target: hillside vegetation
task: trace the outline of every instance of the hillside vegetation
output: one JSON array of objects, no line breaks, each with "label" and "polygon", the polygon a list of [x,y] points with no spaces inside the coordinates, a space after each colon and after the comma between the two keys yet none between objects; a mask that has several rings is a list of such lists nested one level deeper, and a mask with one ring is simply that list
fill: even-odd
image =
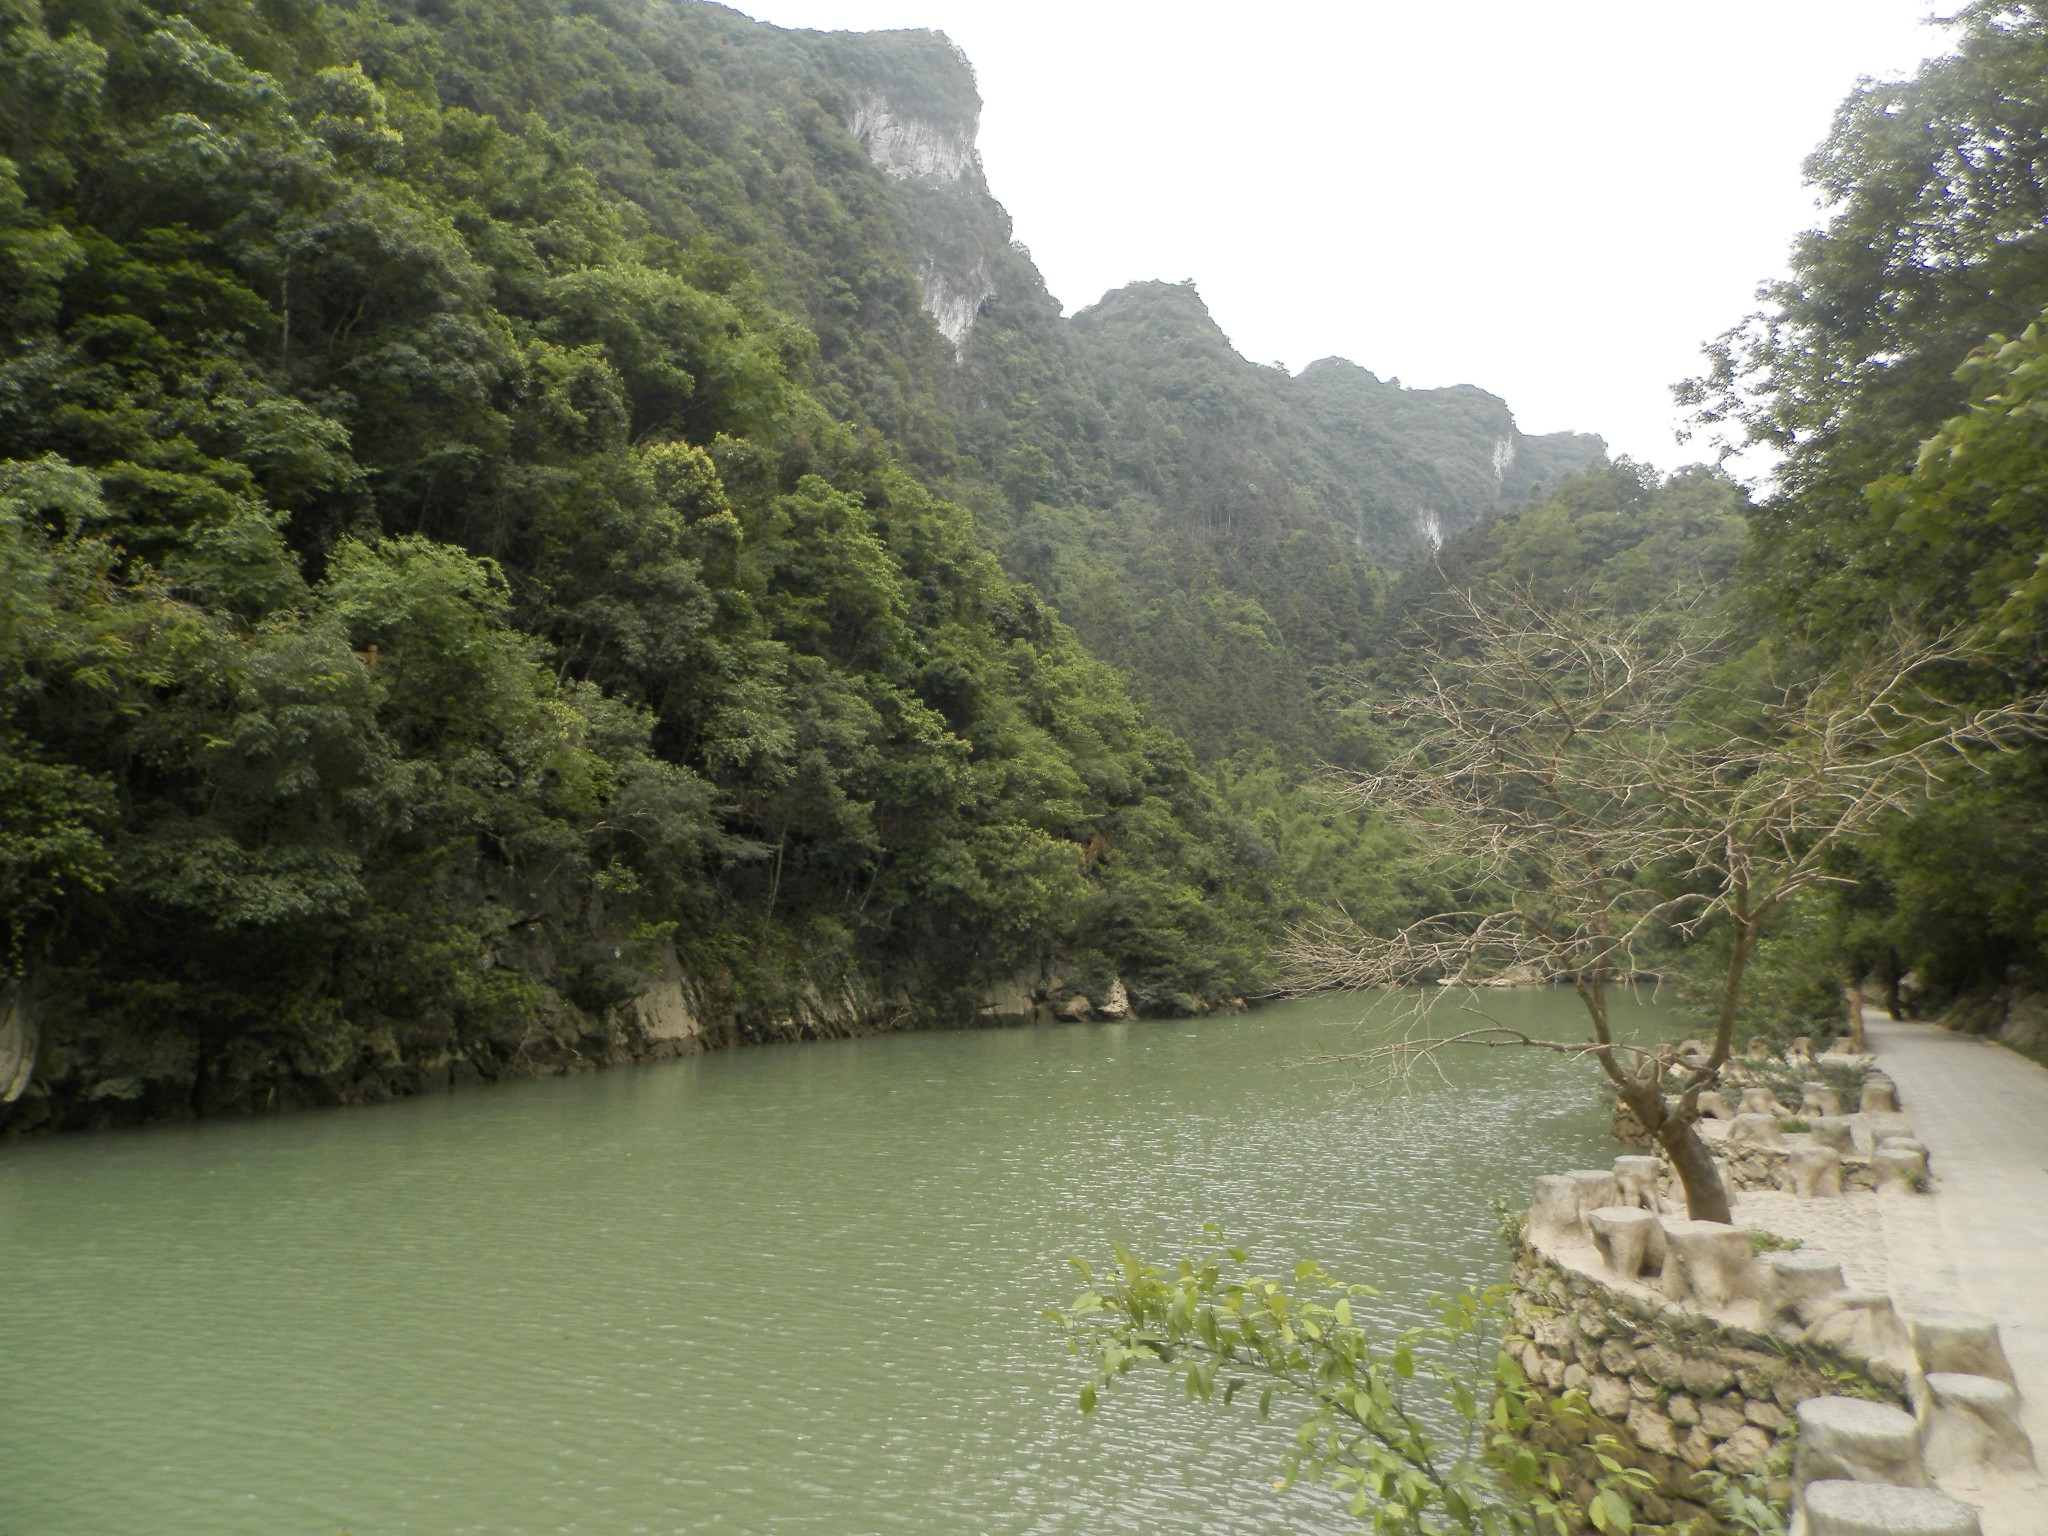
[{"label": "hillside vegetation", "polygon": [[[1194,1011],[1259,988],[1276,928],[1360,835],[1307,808],[1293,786],[1334,730],[1310,679],[1367,651],[1386,568],[1415,542],[1420,495],[1444,527],[1477,518],[1520,485],[1492,467],[1507,413],[1473,389],[1416,397],[1334,362],[1293,381],[1236,357],[1188,290],[1143,286],[1062,322],[971,162],[972,74],[937,36],[785,34],[715,6],[108,4],[3,0],[0,33],[0,887],[8,975],[1,1035],[15,1128],[390,1094],[466,1077],[571,1067],[720,1041],[1012,1016],[1049,982],[1155,1012]],[[1002,268],[959,352],[926,311],[932,242],[948,230]],[[951,183],[893,174],[856,130],[884,109],[967,146]],[[1219,778],[1202,765],[1250,749],[1269,755]]]},{"label": "hillside vegetation", "polygon": [[[1477,584],[1627,611],[1674,590],[1729,590],[1753,660],[1823,668],[1898,613],[1995,635],[1986,699],[2039,678],[2041,167],[2042,8],[1980,3],[1957,20],[1958,51],[1909,82],[1860,90],[1811,167],[1832,204],[1762,314],[1729,334],[1687,394],[1707,422],[1786,453],[1781,488],[1758,509],[1723,475],[1608,462],[1597,437],[1525,437],[1502,402],[1474,387],[1415,392],[1336,358],[1293,375],[1240,357],[1190,286],[1141,282],[1063,317],[980,174],[972,70],[939,35],[787,33],[709,3],[323,3],[0,0],[0,1077],[13,1129],[401,1093],[468,1077],[557,1070],[732,1041],[1022,1017],[1083,994],[1149,1014],[1198,1012],[1265,989],[1281,932],[1325,907],[1380,929],[1442,906],[1453,876],[1394,827],[1319,798],[1321,765],[1370,770],[1390,748],[1375,704],[1399,689],[1447,591]],[[2016,752],[1939,809],[1892,826],[1793,918],[1757,1015],[1791,1020],[1871,970],[1952,997],[2044,974],[2043,763]]]}]

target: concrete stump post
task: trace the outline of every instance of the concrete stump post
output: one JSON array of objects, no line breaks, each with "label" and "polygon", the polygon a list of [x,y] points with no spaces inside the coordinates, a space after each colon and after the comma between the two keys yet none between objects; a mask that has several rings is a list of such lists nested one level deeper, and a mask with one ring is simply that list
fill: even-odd
[{"label": "concrete stump post", "polygon": [[1743,1089],[1736,1118],[1751,1114],[1768,1115],[1775,1119],[1784,1119],[1787,1114],[1786,1108],[1776,1097],[1772,1089],[1766,1086],[1753,1086]]},{"label": "concrete stump post", "polygon": [[1761,1260],[1764,1311],[1767,1320],[1774,1324],[1806,1324],[1815,1302],[1845,1288],[1840,1262],[1823,1254],[1798,1251],[1768,1253]]},{"label": "concrete stump post", "polygon": [[1811,1037],[1802,1036],[1791,1039],[1785,1054],[1785,1059],[1789,1065],[1798,1065],[1810,1062],[1813,1056]]},{"label": "concrete stump post", "polygon": [[1856,1357],[1887,1360],[1904,1368],[1911,1362],[1911,1344],[1889,1296],[1884,1292],[1844,1289],[1813,1302],[1809,1316],[1809,1339]]},{"label": "concrete stump post", "polygon": [[1839,1197],[1843,1190],[1840,1154],[1830,1145],[1796,1147],[1790,1152],[1786,1165],[1786,1178],[1790,1192],[1801,1198]]},{"label": "concrete stump post", "polygon": [[2005,1354],[1996,1321],[1983,1315],[1954,1312],[1931,1312],[1914,1315],[1909,1326],[1915,1357],[1924,1374],[1946,1373],[1979,1376],[2016,1386],[2015,1376]]},{"label": "concrete stump post", "polygon": [[1590,1241],[1591,1234],[1585,1220],[1586,1214],[1596,1208],[1619,1205],[1620,1201],[1619,1188],[1612,1168],[1595,1170],[1573,1170],[1567,1176],[1573,1180],[1577,1189],[1581,1239]]},{"label": "concrete stump post", "polygon": [[1619,1193],[1614,1174],[1608,1170],[1577,1170],[1563,1174],[1538,1177],[1529,1217],[1530,1233],[1560,1242],[1575,1243],[1591,1241],[1584,1215],[1592,1209],[1619,1204]]},{"label": "concrete stump post", "polygon": [[1666,1259],[1663,1270],[1663,1292],[1676,1303],[1692,1301],[1711,1311],[1738,1299],[1757,1296],[1761,1289],[1759,1272],[1745,1231],[1717,1222],[1665,1218]]},{"label": "concrete stump post", "polygon": [[1536,1179],[1528,1219],[1528,1229],[1532,1238],[1557,1242],[1576,1242],[1579,1218],[1578,1185],[1568,1174],[1542,1175]]},{"label": "concrete stump post", "polygon": [[1831,1148],[1840,1154],[1848,1155],[1856,1152],[1853,1125],[1844,1117],[1820,1117],[1809,1120],[1809,1133],[1817,1143]]},{"label": "concrete stump post", "polygon": [[1625,1155],[1615,1158],[1614,1175],[1619,1193],[1618,1204],[1639,1207],[1647,1211],[1661,1213],[1663,1206],[1661,1191],[1661,1163],[1657,1157],[1650,1155]]},{"label": "concrete stump post", "polygon": [[1804,1118],[1841,1116],[1844,1111],[1842,1098],[1839,1092],[1824,1082],[1810,1081],[1801,1084],[1802,1098],[1799,1114]]},{"label": "concrete stump post", "polygon": [[1983,1536],[1976,1511],[1949,1496],[1929,1489],[1830,1479],[1811,1483],[1805,1491],[1806,1536]]},{"label": "concrete stump post", "polygon": [[1666,1251],[1665,1234],[1659,1218],[1647,1210],[1631,1206],[1598,1207],[1587,1214],[1587,1221],[1594,1245],[1609,1268],[1623,1279],[1634,1280],[1647,1273],[1656,1273],[1663,1267]]},{"label": "concrete stump post", "polygon": [[1878,1192],[1883,1195],[1917,1194],[1924,1184],[1927,1174],[1925,1154],[1901,1147],[1879,1147],[1871,1159],[1878,1179]]},{"label": "concrete stump post", "polygon": [[1837,1480],[1925,1489],[1928,1482],[1919,1423],[1908,1413],[1888,1405],[1855,1398],[1818,1397],[1801,1402],[1795,1411],[1799,1430],[1794,1469],[1794,1484],[1801,1492],[1816,1481]]},{"label": "concrete stump post", "polygon": [[2016,1471],[2031,1470],[2035,1462],[2030,1441],[2019,1421],[2019,1396],[2011,1384],[1979,1375],[1938,1372],[1925,1376],[1925,1456],[1929,1471],[1936,1475],[1980,1469]]},{"label": "concrete stump post", "polygon": [[[1779,1147],[1784,1145],[1784,1134],[1779,1117],[1773,1114],[1752,1112],[1746,1110],[1733,1118],[1726,1138],[1730,1145],[1743,1144],[1764,1147]],[[1745,1092],[1744,1103],[1748,1103],[1749,1096]]]},{"label": "concrete stump post", "polygon": [[1733,1118],[1733,1113],[1724,1095],[1716,1089],[1706,1089],[1699,1094],[1696,1101],[1700,1115],[1704,1118],[1727,1120]]},{"label": "concrete stump post", "polygon": [[1897,1113],[1899,1109],[1896,1086],[1892,1080],[1880,1074],[1872,1073],[1864,1078],[1860,1098],[1860,1111],[1865,1114],[1886,1113]]}]

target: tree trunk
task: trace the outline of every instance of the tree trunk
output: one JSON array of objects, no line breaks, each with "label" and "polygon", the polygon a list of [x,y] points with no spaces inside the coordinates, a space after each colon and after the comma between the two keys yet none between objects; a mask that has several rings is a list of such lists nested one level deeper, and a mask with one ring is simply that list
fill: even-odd
[{"label": "tree trunk", "polygon": [[1710,1152],[1697,1130],[1695,1121],[1668,1114],[1658,1132],[1657,1140],[1671,1163],[1685,1194],[1689,1219],[1732,1224],[1732,1207],[1725,1184]]},{"label": "tree trunk", "polygon": [[1685,1194],[1688,1218],[1733,1224],[1729,1196],[1712,1155],[1697,1131],[1697,1112],[1686,1113],[1663,1097],[1661,1077],[1652,1079],[1622,1073],[1613,1083],[1615,1091],[1669,1160]]}]

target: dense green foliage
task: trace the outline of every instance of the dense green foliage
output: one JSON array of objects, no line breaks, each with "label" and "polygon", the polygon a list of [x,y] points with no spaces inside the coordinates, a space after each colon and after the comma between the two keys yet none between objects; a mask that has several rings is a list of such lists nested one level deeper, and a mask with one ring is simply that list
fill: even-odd
[{"label": "dense green foliage", "polygon": [[976,326],[963,359],[963,450],[970,468],[1001,491],[976,503],[1007,564],[1054,600],[1092,649],[1130,670],[1144,695],[1205,759],[1270,748],[1290,760],[1343,753],[1340,725],[1323,710],[1319,682],[1328,669],[1358,662],[1376,649],[1389,567],[1428,554],[1426,529],[1459,530],[1596,455],[1597,438],[1522,438],[1500,401],[1473,388],[1412,392],[1335,358],[1293,376],[1239,357],[1188,285],[1135,283],[1061,324],[1029,273],[1028,302],[1002,295]]},{"label": "dense green foliage", "polygon": [[[2048,177],[2048,9],[2034,0],[1978,0],[1951,22],[1956,48],[1901,83],[1867,82],[1849,98],[1807,170],[1825,197],[1826,221],[1794,248],[1791,275],[1763,290],[1768,307],[1721,340],[1709,374],[1681,389],[1709,425],[1783,451],[1778,491],[1758,512],[1741,597],[1760,647],[1791,663],[1816,667],[1860,653],[1897,618],[1924,633],[1970,632],[1987,654],[1968,684],[1988,703],[2040,685],[2045,675],[2039,564],[2048,540],[2048,440],[2042,434],[2042,311],[2048,304],[2048,229],[2040,218]],[[2039,875],[2048,816],[2048,759],[2038,750],[2013,755],[1895,827],[1841,870],[1859,880],[1827,916],[1840,969],[1893,980],[1910,968],[1933,998],[2048,975],[2048,888]]]},{"label": "dense green foliage", "polygon": [[1637,1525],[1629,1493],[1649,1484],[1649,1474],[1622,1466],[1619,1442],[1605,1433],[1588,1439],[1607,1466],[1584,1503],[1569,1460],[1538,1430],[1586,1435],[1590,1418],[1583,1390],[1549,1397],[1499,1343],[1507,1316],[1505,1286],[1438,1301],[1436,1324],[1380,1332],[1364,1320],[1374,1290],[1334,1279],[1312,1260],[1297,1263],[1290,1283],[1249,1271],[1244,1250],[1221,1245],[1167,1266],[1144,1262],[1120,1248],[1100,1273],[1081,1259],[1070,1260],[1089,1288],[1054,1318],[1066,1328],[1070,1352],[1088,1357],[1093,1377],[1080,1396],[1082,1410],[1095,1411],[1102,1390],[1149,1366],[1179,1379],[1189,1399],[1229,1406],[1242,1394],[1266,1417],[1276,1407],[1299,1417],[1282,1482],[1328,1483],[1364,1529],[1388,1536],[1559,1536],[1580,1528],[1624,1532]]},{"label": "dense green foliage", "polygon": [[[1448,591],[1518,592],[1608,615],[1628,615],[1680,592],[1709,599],[1700,619],[1741,642],[1713,685],[1738,695],[1878,665],[1920,635],[1963,639],[1974,658],[1938,679],[1943,699],[1992,708],[2048,682],[2044,649],[2048,380],[2048,233],[2039,214],[2048,180],[2048,7],[1981,0],[1952,21],[1956,47],[1903,82],[1865,82],[1846,102],[1807,171],[1824,196],[1825,222],[1795,245],[1789,276],[1764,287],[1766,307],[1709,348],[1709,372],[1679,389],[1704,426],[1783,456],[1770,496],[1752,509],[1721,476],[1695,468],[1663,482],[1623,462],[1579,474],[1541,505],[1504,513],[1449,541],[1434,566],[1410,572],[1387,595],[1385,640],[1358,676],[1364,714],[1412,679],[1416,662],[1395,635],[1447,635],[1434,617]],[[1746,987],[1741,1032],[1824,1033],[1838,1025],[1842,985],[1863,976],[1892,987],[1910,970],[1928,999],[2048,980],[2048,888],[2040,877],[2048,815],[2048,755],[2033,746],[1993,754],[1830,856],[1836,884],[1804,892],[1773,919]],[[1713,927],[1661,963],[1683,978],[1722,975],[1729,934]]]},{"label": "dense green foliage", "polygon": [[[38,1095],[109,1079],[147,1110],[322,1094],[372,1063],[615,1055],[652,983],[677,976],[710,1037],[970,1016],[991,984],[1048,962],[1097,993],[1121,976],[1144,1011],[1183,1011],[1261,986],[1275,935],[1325,907],[1381,927],[1441,906],[1453,875],[1395,829],[1318,799],[1320,764],[1370,769],[1389,747],[1370,704],[1411,679],[1413,645],[1451,589],[1519,589],[1616,613],[1738,580],[1758,659],[1777,671],[1839,660],[1892,609],[1997,635],[1986,698],[2038,677],[2043,268],[2035,196],[2048,30],[2037,6],[1976,4],[1957,21],[1959,51],[1903,85],[1862,88],[1813,164],[1830,216],[1691,394],[1708,416],[1788,452],[1781,490],[1759,510],[1710,470],[1660,477],[1568,434],[1532,440],[1481,390],[1411,391],[1333,358],[1293,376],[1239,357],[1187,285],[1135,284],[1064,320],[972,163],[973,77],[939,36],[784,33],[710,4],[311,6],[0,0],[0,869],[9,960],[48,1029]],[[1800,952],[1961,988],[2043,961],[2048,770],[2024,753],[1854,857],[1859,887],[1799,909]],[[892,112],[959,146],[959,175],[890,174],[865,147]],[[956,349],[922,307],[940,278],[979,301]],[[1787,1019],[1820,997],[1818,959],[1766,987]]]},{"label": "dense green foliage", "polygon": [[938,338],[919,309],[882,184],[809,83],[777,71],[778,35],[711,8],[595,19],[480,5],[431,15],[228,3],[192,13],[9,1],[0,26],[0,756],[0,873],[9,960],[46,1020],[45,1071],[18,1117],[55,1113],[94,1077],[147,1111],[318,1095],[370,1064],[462,1059],[489,1071],[532,1047],[534,1021],[575,1016],[598,1050],[672,952],[713,1024],[820,1023],[819,993],[853,997],[838,1022],[970,1013],[978,987],[1055,951],[1125,978],[1151,1006],[1187,1006],[1252,984],[1274,912],[1259,854],[1196,773],[1186,749],[979,547],[970,516],[925,485],[950,462]]}]

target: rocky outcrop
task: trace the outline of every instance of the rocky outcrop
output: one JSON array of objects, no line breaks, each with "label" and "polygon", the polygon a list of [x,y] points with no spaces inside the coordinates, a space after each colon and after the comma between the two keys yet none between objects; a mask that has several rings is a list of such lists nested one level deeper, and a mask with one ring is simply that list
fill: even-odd
[{"label": "rocky outcrop", "polygon": [[1985,994],[1964,998],[1951,1005],[1938,1020],[1946,1027],[1966,1033],[1984,1035],[2037,1060],[2048,1062],[2048,990],[2041,990],[2020,981]]},{"label": "rocky outcrop", "polygon": [[0,986],[0,1104],[11,1104],[21,1097],[32,1079],[40,1042],[39,1026],[24,990],[17,981]]},{"label": "rocky outcrop", "polygon": [[[897,184],[926,310],[958,354],[978,317],[999,292],[996,272],[1010,243],[1010,220],[989,191],[975,143],[980,109],[968,63],[953,49],[955,66],[960,74],[941,111],[907,107],[886,86],[872,82],[855,84],[848,99],[846,128],[876,167]],[[935,67],[936,52],[927,58],[927,69]]]},{"label": "rocky outcrop", "polygon": [[880,93],[866,92],[852,102],[848,130],[873,162],[891,176],[943,183],[957,182],[971,170],[980,171],[972,123],[954,126],[942,125],[900,112]]},{"label": "rocky outcrop", "polygon": [[[523,978],[557,974],[565,959],[537,925],[518,928],[479,962],[480,974],[496,978],[524,1007],[495,1024],[439,1020],[357,1022],[314,1010],[260,1039],[246,1034],[212,1043],[187,1032],[71,1020],[39,1035],[19,986],[0,993],[0,1068],[12,1074],[13,1098],[0,1098],[0,1134],[105,1127],[174,1118],[377,1102],[481,1082],[564,1075],[724,1048],[899,1032],[1184,1016],[1211,1012],[1211,1004],[1176,994],[1136,996],[1120,977],[1104,978],[1094,1001],[1042,963],[964,990],[913,977],[883,979],[859,974],[798,978],[767,997],[743,994],[729,975],[691,976],[674,950],[665,948],[610,1000],[586,994],[580,1002]],[[1242,997],[1213,1005],[1222,1012],[1243,1012]]]}]

